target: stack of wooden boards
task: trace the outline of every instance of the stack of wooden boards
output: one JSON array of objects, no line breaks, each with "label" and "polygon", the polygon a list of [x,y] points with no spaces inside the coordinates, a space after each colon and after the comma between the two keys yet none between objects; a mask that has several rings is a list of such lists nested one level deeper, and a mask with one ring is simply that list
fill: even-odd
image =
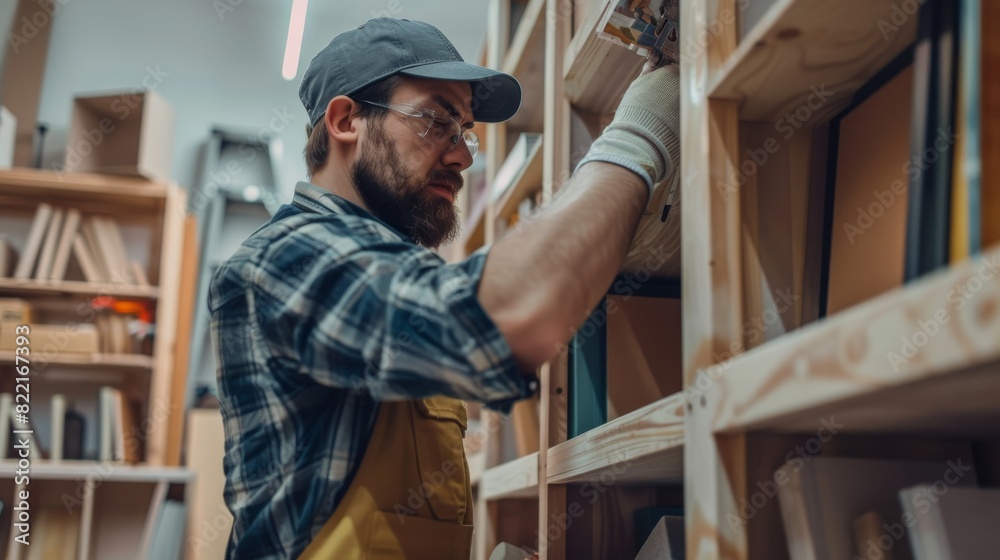
[{"label": "stack of wooden boards", "polygon": [[145,286],[149,285],[145,270],[139,262],[129,258],[121,231],[114,219],[104,216],[82,214],[78,209],[57,207],[42,202],[37,207],[24,250],[14,267],[14,251],[5,236],[0,235],[0,278],[11,274],[14,278],[44,280],[67,280],[67,270],[72,257],[79,266],[86,282],[109,282]]}]

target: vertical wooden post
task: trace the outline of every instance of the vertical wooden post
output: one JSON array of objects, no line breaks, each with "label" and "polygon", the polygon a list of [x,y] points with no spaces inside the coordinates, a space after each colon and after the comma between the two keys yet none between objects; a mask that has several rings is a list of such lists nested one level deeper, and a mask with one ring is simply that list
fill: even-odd
[{"label": "vertical wooden post", "polygon": [[742,321],[740,231],[740,202],[736,175],[739,147],[738,105],[734,101],[708,100],[706,88],[715,72],[736,47],[736,14],[735,0],[693,0],[681,8],[682,59],[681,86],[682,183],[683,217],[682,285],[685,392],[688,398],[685,428],[685,497],[688,558],[746,558],[746,530],[740,523],[726,524],[726,513],[736,511],[733,490],[743,492],[746,452],[743,436],[715,437],[712,430],[711,404],[706,398],[718,368],[704,369],[742,351],[741,327]]},{"label": "vertical wooden post", "polygon": [[[570,107],[564,91],[564,53],[571,37],[573,3],[569,0],[547,0],[545,17],[544,84],[543,192],[543,204],[548,204],[561,186],[569,178],[569,137]],[[543,560],[561,560],[565,558],[565,546],[566,528],[558,522],[558,516],[566,517],[566,485],[548,485],[547,478],[548,448],[566,440],[567,406],[567,350],[563,349],[558,356],[541,369],[541,408],[539,470],[539,527],[538,536],[540,556]]]}]

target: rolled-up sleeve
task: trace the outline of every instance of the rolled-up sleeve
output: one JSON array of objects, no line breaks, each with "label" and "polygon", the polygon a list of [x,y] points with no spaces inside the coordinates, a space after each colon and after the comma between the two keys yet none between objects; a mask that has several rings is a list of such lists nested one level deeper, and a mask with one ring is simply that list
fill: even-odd
[{"label": "rolled-up sleeve", "polygon": [[529,396],[535,387],[532,377],[518,370],[508,342],[482,307],[476,295],[487,256],[486,248],[459,263],[448,264],[430,250],[404,242],[341,240],[331,243],[325,239],[318,223],[295,232],[288,241],[275,243],[267,252],[256,286],[260,287],[256,315],[273,357],[327,386],[367,390],[376,400],[400,400],[442,395],[483,402],[504,411],[512,401]]}]

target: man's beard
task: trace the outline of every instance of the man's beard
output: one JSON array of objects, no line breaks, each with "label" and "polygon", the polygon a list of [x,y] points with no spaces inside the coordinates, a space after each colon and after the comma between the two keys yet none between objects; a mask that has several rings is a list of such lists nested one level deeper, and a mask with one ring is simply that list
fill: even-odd
[{"label": "man's beard", "polygon": [[433,171],[429,177],[422,179],[415,177],[406,169],[396,148],[386,135],[381,122],[369,127],[368,147],[362,151],[351,169],[352,178],[357,191],[370,211],[384,222],[412,238],[415,243],[427,247],[436,247],[454,240],[460,231],[458,211],[454,204],[433,191],[429,186],[430,181],[452,185],[456,194],[463,184],[461,175],[452,171]]}]

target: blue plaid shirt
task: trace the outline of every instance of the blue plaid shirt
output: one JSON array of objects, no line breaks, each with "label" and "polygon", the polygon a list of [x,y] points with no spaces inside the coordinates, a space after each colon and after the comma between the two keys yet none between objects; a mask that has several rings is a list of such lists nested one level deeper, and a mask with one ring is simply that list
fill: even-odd
[{"label": "blue plaid shirt", "polygon": [[530,395],[535,384],[517,368],[507,342],[478,302],[476,294],[487,254],[483,249],[461,263],[447,264],[434,252],[419,246],[360,207],[314,185],[299,182],[291,205],[283,205],[268,223],[255,231],[213,277],[209,297],[213,340],[219,365],[217,373],[226,437],[224,466],[226,477],[225,499],[234,516],[228,558],[295,558],[303,551],[338,506],[361,460],[374,427],[380,400],[403,400],[442,395],[483,402],[505,412],[513,401]]}]

